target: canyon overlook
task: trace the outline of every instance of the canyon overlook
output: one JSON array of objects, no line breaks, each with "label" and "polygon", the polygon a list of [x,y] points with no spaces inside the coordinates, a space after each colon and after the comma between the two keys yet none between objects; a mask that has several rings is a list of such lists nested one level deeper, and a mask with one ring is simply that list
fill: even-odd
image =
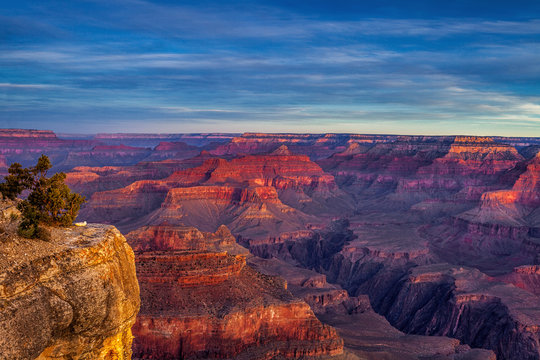
[{"label": "canyon overlook", "polygon": [[51,228],[51,241],[22,238],[16,234],[17,221],[11,215],[19,213],[12,202],[0,200],[0,239],[2,246],[0,259],[0,359],[10,360],[37,359],[43,360],[64,359],[131,360],[132,330],[140,306],[139,289],[135,271],[134,254],[124,237],[111,225],[90,225],[86,227]]},{"label": "canyon overlook", "polygon": [[83,231],[119,234],[110,225],[118,227],[134,250],[142,306],[133,327],[133,355],[135,359],[220,358],[252,359],[309,358],[360,359],[457,359],[540,360],[540,159],[538,138],[367,135],[349,134],[105,134],[77,138],[45,131],[0,130],[0,172],[15,160],[27,165],[42,153],[50,154],[57,171],[67,171],[67,182],[72,189],[88,197],[77,220],[109,225],[91,225]]}]

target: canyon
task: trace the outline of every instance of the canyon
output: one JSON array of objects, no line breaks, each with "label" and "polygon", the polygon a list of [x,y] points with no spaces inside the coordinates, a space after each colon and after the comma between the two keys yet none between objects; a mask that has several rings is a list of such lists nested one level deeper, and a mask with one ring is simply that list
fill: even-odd
[{"label": "canyon", "polygon": [[104,134],[92,136],[59,135],[45,131],[0,130],[0,171],[14,161],[25,163],[44,153],[59,161],[53,170],[66,172],[68,186],[88,197],[77,220],[116,226],[134,249],[142,307],[134,326],[133,357],[143,359],[208,358],[268,359],[272,358],[423,359],[540,359],[540,138],[329,134]]}]

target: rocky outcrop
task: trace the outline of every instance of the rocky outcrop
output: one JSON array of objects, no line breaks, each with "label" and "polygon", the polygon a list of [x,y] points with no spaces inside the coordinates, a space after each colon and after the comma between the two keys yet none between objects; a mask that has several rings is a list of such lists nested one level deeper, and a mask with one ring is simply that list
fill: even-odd
[{"label": "rocky outcrop", "polygon": [[533,227],[540,226],[540,214],[536,214],[537,210],[540,205],[540,153],[529,162],[525,171],[519,177],[510,190],[501,190],[493,192],[488,192],[483,194],[479,208],[461,216],[472,221],[487,223],[500,223],[514,226],[527,225]]},{"label": "rocky outcrop", "polygon": [[343,289],[338,285],[327,283],[325,275],[291,265],[275,258],[267,259],[251,257],[249,263],[265,274],[281,276],[286,279],[288,288],[294,295],[305,300],[316,314],[321,321],[335,327],[343,338],[345,346],[348,350],[364,359],[386,359],[403,358],[407,359],[472,360],[495,360],[495,355],[491,350],[473,349],[457,340],[442,336],[408,335],[392,327],[384,317],[375,313],[372,309],[368,295],[349,296],[347,291]]},{"label": "rocky outcrop", "polygon": [[196,226],[205,231],[215,231],[219,225],[226,224],[234,233],[245,237],[278,236],[280,232],[285,232],[306,228],[313,218],[305,213],[334,214],[353,207],[351,201],[336,185],[332,176],[325,173],[305,155],[292,155],[285,146],[276,152],[265,155],[253,155],[230,160],[216,158],[207,160],[200,166],[179,171],[162,180],[141,180],[121,189],[94,193],[90,201],[81,212],[81,218],[91,221],[102,221],[111,222],[123,230],[131,230],[143,225],[169,223],[176,225]]},{"label": "rocky outcrop", "polygon": [[515,268],[512,272],[499,277],[500,280],[510,283],[518,287],[528,291],[533,294],[540,296],[540,265],[523,265]]},{"label": "rocky outcrop", "polygon": [[338,153],[327,159],[317,161],[325,171],[332,173],[338,183],[355,196],[361,195],[379,195],[393,191],[401,180],[415,174],[419,168],[429,165],[437,158],[445,155],[449,149],[449,139],[443,139],[407,137],[401,137],[391,142],[382,142],[369,147],[365,145],[356,145],[352,143],[346,151]]},{"label": "rocky outcrop", "polygon": [[256,359],[283,358],[302,359],[337,356],[343,353],[343,343],[333,328],[320,323],[306,303],[293,297],[286,289],[286,283],[280,278],[263,275],[246,265],[245,255],[233,247],[230,231],[223,227],[215,233],[203,233],[193,228],[164,226],[148,227],[129,233],[128,237],[137,249],[136,260],[141,290],[142,306],[133,331],[135,335],[134,358],[151,359],[211,359],[215,358]]},{"label": "rocky outcrop", "polygon": [[[471,198],[471,194],[481,195],[470,188],[478,186],[484,187],[494,184],[501,186],[507,185],[501,177],[504,173],[512,169],[524,160],[514,147],[496,142],[489,138],[467,137],[456,137],[445,156],[434,159],[432,164],[418,169],[416,178],[411,181],[405,179],[399,185],[397,191],[406,193],[413,191],[423,193],[435,198],[440,197],[436,192],[455,194],[462,190],[469,195],[468,200],[475,200],[479,198]],[[425,181],[415,182],[419,180]]]},{"label": "rocky outcrop", "polygon": [[[511,272],[514,267],[527,264],[534,264],[538,262],[539,248],[535,245],[540,237],[536,230],[540,225],[540,180],[540,156],[529,161],[524,171],[515,182],[511,189],[489,191],[482,194],[478,206],[458,214],[451,220],[446,220],[446,225],[436,226],[430,226],[426,228],[426,235],[433,239],[433,243],[440,249],[440,255],[447,261],[455,261],[459,259],[465,264],[478,267],[484,271],[493,272],[499,274],[503,271]],[[447,249],[454,249],[451,253]]]},{"label": "rocky outcrop", "polygon": [[379,284],[378,289],[372,288],[371,300],[376,310],[387,317],[391,324],[408,333],[451,336],[459,339],[470,346],[493,349],[500,359],[540,359],[540,310],[538,306],[537,298],[515,287],[493,281],[476,270],[456,267],[446,264],[414,267],[403,277],[385,287]]},{"label": "rocky outcrop", "polygon": [[[472,347],[491,349],[502,359],[538,359],[540,355],[538,344],[540,316],[538,297],[485,275],[477,270],[440,263],[437,255],[432,252],[428,243],[420,237],[414,242],[413,233],[405,232],[405,227],[397,231],[387,225],[376,231],[359,228],[354,232],[355,237],[345,228],[335,226],[334,231],[317,233],[309,237],[272,244],[256,244],[249,249],[256,254],[269,258],[274,256],[306,268],[315,269],[326,275],[330,282],[339,284],[354,297],[368,295],[372,306],[378,313],[385,316],[392,325],[407,333],[426,335],[448,336],[458,339]],[[324,296],[314,297],[315,308],[321,308],[317,302],[326,301],[332,304],[330,293],[326,290],[318,294]],[[305,294],[309,289],[302,289]]]},{"label": "rocky outcrop", "polygon": [[242,254],[247,255],[248,253],[247,249],[237,244],[235,238],[227,227],[222,225],[218,228],[216,232],[201,232],[197,228],[191,227],[174,226],[167,224],[152,226],[145,226],[133,231],[126,235],[128,241],[135,251],[141,252],[150,251],[195,251],[193,250],[225,252],[236,255]]},{"label": "rocky outcrop", "polygon": [[122,235],[113,226],[93,225],[63,229],[51,229],[51,241],[45,242],[40,240],[20,238],[14,235],[16,224],[3,222],[2,227],[0,257],[0,353],[0,359],[66,359],[131,359],[132,329],[139,307],[139,289],[135,273],[134,254]]},{"label": "rocky outcrop", "polygon": [[140,180],[152,180],[165,178],[177,171],[200,166],[205,161],[213,157],[208,152],[204,151],[192,158],[179,160],[171,159],[159,161],[144,161],[132,166],[109,166],[97,167],[77,166],[67,173],[66,182],[72,190],[89,197],[96,192],[100,192],[122,188]]}]

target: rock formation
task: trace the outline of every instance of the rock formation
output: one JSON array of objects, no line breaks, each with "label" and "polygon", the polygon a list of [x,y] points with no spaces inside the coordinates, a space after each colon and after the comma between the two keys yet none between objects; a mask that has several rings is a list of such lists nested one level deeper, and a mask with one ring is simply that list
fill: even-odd
[{"label": "rock formation", "polygon": [[[362,232],[359,228],[353,233],[344,228],[344,224],[335,224],[332,232],[315,232],[308,236],[271,244],[250,244],[250,249],[254,254],[268,258],[274,256],[309,269],[314,269],[326,275],[330,282],[339,284],[353,296],[368,295],[374,310],[387,318],[390,324],[407,333],[454,337],[471,346],[493,350],[501,359],[540,359],[539,335],[540,311],[538,298],[534,295],[535,277],[528,277],[521,287],[529,289],[529,293],[470,268],[458,267],[442,262],[431,250],[428,243],[417,235],[414,241],[414,233],[406,232],[406,226],[398,230],[384,227],[377,230],[379,234],[368,228]],[[326,289],[316,300],[334,302]],[[341,319],[339,323],[350,331],[345,319]],[[517,282],[515,277],[504,280],[508,283]],[[533,273],[524,269],[519,269],[524,273]],[[333,325],[331,317],[324,317]],[[299,293],[310,294],[305,289]]]},{"label": "rock formation", "polygon": [[132,328],[139,308],[139,289],[135,273],[134,254],[122,235],[113,226],[99,225],[51,229],[51,241],[21,238],[15,235],[17,223],[8,219],[0,220],[1,234],[0,269],[0,359],[12,360],[21,359],[97,359],[101,360],[120,359],[131,360]]},{"label": "rock formation", "polygon": [[66,168],[71,168],[79,166],[104,166],[127,165],[132,165],[148,157],[152,153],[152,149],[120,145],[98,145],[87,151],[71,151],[61,165]]},{"label": "rock formation", "polygon": [[495,354],[490,350],[472,349],[457,340],[442,336],[407,335],[392,327],[384,317],[375,313],[372,309],[368,295],[349,297],[348,292],[337,285],[327,283],[325,275],[302,268],[296,267],[275,258],[267,259],[252,257],[249,262],[258,270],[266,274],[280,276],[287,280],[288,289],[296,296],[305,300],[316,314],[321,321],[335,327],[344,339],[345,348],[364,359],[393,359],[397,358],[416,359],[444,359],[495,360]]},{"label": "rock formation", "polygon": [[215,233],[203,233],[194,228],[177,227],[163,225],[142,228],[127,235],[136,250],[137,273],[141,289],[142,307],[133,331],[135,335],[134,354],[136,358],[149,359],[204,359],[231,358],[240,359],[299,358],[332,357],[343,354],[343,343],[333,328],[320,323],[306,303],[293,297],[286,289],[286,284],[281,278],[262,275],[246,265],[246,250],[237,245],[229,231],[223,226]]},{"label": "rock formation", "polygon": [[[45,150],[53,152],[59,161],[95,149],[110,153],[110,162],[115,161],[115,153],[134,150],[124,146],[152,149],[144,161],[128,166],[77,167],[68,174],[68,184],[91,199],[81,212],[81,219],[111,223],[130,233],[129,240],[141,255],[137,265],[145,275],[141,286],[146,297],[168,299],[162,304],[152,299],[144,310],[145,322],[136,323],[142,336],[137,346],[140,356],[174,356],[188,348],[191,357],[232,356],[231,349],[212,345],[224,337],[235,313],[249,325],[248,346],[237,357],[252,356],[257,346],[270,358],[270,348],[287,355],[293,334],[286,331],[287,342],[271,334],[266,340],[255,335],[253,329],[273,329],[276,323],[249,322],[244,316],[261,305],[273,306],[274,313],[284,314],[292,308],[304,314],[299,321],[312,321],[302,304],[299,309],[293,295],[304,300],[321,319],[336,326],[345,341],[345,346],[362,358],[445,359],[492,359],[491,348],[500,359],[538,359],[538,323],[540,244],[538,138],[397,136],[389,135],[327,134],[105,134],[76,139],[60,138],[51,133],[15,131],[16,136],[0,135],[0,151],[9,163],[17,159],[28,161]],[[191,301],[202,301],[206,297],[214,300],[195,309],[196,321],[186,326]],[[199,331],[184,343],[178,343],[179,329],[190,327]],[[247,264],[234,238],[262,260],[248,254]],[[208,291],[212,285],[225,295],[223,303]],[[252,294],[248,281],[265,290]],[[275,275],[285,277],[289,287],[284,288]],[[191,159],[196,150],[192,146],[207,149]],[[243,289],[241,295],[229,289],[228,285]],[[320,326],[315,335],[297,334],[307,337],[325,333]],[[186,289],[198,289],[192,299]],[[233,330],[233,344],[241,341]],[[151,355],[151,348],[164,352]],[[194,275],[205,281],[197,284]],[[306,353],[308,346],[298,345]]]},{"label": "rock formation", "polygon": [[166,221],[172,224],[196,226],[206,231],[214,231],[220,224],[225,224],[231,228],[235,234],[246,236],[279,236],[280,233],[304,228],[315,219],[305,213],[332,214],[352,207],[351,201],[336,185],[332,176],[325,173],[305,155],[291,155],[287,147],[283,147],[268,155],[252,155],[230,160],[220,159],[209,159],[199,166],[176,172],[163,180],[142,180],[120,189],[94,193],[89,203],[82,211],[81,218],[94,221],[98,220],[111,222],[125,230],[130,230],[142,225],[159,224]]}]

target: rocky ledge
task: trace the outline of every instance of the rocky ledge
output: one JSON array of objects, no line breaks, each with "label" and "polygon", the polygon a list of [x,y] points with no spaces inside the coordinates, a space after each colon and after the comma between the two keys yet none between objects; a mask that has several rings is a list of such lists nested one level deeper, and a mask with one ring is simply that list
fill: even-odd
[{"label": "rocky ledge", "polygon": [[134,253],[121,234],[114,226],[100,225],[51,229],[51,240],[46,242],[41,240],[20,238],[16,234],[16,222],[0,217],[0,359],[31,359],[80,360],[131,359],[132,327],[140,306],[139,289],[135,272]]}]

